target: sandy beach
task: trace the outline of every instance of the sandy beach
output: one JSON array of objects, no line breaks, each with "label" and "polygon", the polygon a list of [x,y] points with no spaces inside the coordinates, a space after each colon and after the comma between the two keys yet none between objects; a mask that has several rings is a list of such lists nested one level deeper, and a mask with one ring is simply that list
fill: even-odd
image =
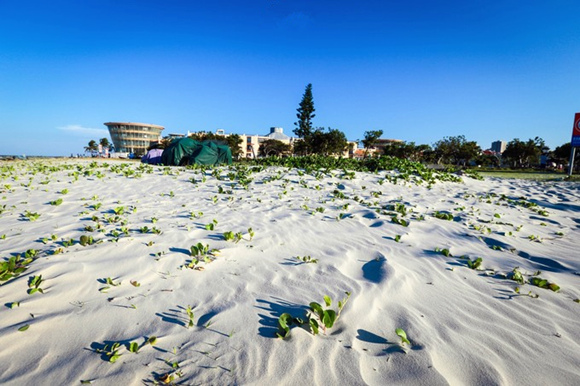
[{"label": "sandy beach", "polygon": [[[397,172],[353,173],[340,170],[309,172],[279,167],[220,168],[204,170],[152,166],[120,161],[49,161],[0,162],[0,257],[4,263],[13,257],[26,270],[0,283],[0,383],[6,385],[128,385],[151,384],[210,385],[339,385],[496,385],[541,384],[578,385],[580,372],[580,183],[492,179],[478,180],[464,176],[461,182],[438,181],[430,186],[418,178],[396,179]],[[343,307],[333,326],[313,334],[308,322],[311,301],[338,312],[338,300]],[[278,319],[287,313],[294,321],[285,340]],[[404,343],[395,330],[404,330],[410,343]],[[333,301],[327,307],[324,295]]]}]

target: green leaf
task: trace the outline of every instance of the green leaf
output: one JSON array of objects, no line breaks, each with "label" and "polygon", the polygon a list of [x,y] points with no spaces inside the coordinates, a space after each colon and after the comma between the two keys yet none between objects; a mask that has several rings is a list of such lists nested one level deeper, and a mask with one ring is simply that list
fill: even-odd
[{"label": "green leaf", "polygon": [[12,302],[9,307],[9,308],[13,309],[17,307],[19,307],[20,303],[21,302]]},{"label": "green leaf", "polygon": [[137,353],[139,349],[139,344],[136,342],[131,342],[129,346],[129,351],[133,353]]},{"label": "green leaf", "polygon": [[24,325],[19,328],[18,327],[18,331],[22,332],[28,330],[30,326],[31,325],[27,324],[25,325]]},{"label": "green leaf", "polygon": [[332,328],[333,325],[336,320],[336,312],[333,310],[325,310],[323,316],[322,321],[324,325],[328,328]]},{"label": "green leaf", "polygon": [[330,307],[331,305],[331,298],[329,296],[325,295],[324,298],[325,303],[327,307]]},{"label": "green leaf", "polygon": [[318,322],[314,319],[309,319],[309,323],[312,330],[313,335],[317,335],[319,331],[319,327]]},{"label": "green leaf", "polygon": [[402,343],[406,343],[410,345],[412,345],[411,344],[407,337],[406,333],[403,329],[399,328],[397,328],[395,332],[401,338],[402,342]]},{"label": "green leaf", "polygon": [[289,336],[290,332],[290,326],[292,323],[292,316],[288,313],[283,313],[279,318],[278,322],[280,329],[284,332],[283,334],[277,333],[277,336],[283,339],[284,339]]},{"label": "green leaf", "polygon": [[323,316],[323,312],[324,312],[321,305],[315,302],[311,302],[310,304],[310,308],[315,312],[316,312],[321,320],[322,320]]},{"label": "green leaf", "polygon": [[151,337],[147,340],[147,343],[151,345],[151,346],[155,345],[156,341],[157,341],[157,337],[153,336]]},{"label": "green leaf", "polygon": [[113,355],[110,356],[109,361],[110,363],[114,363],[120,358],[121,354],[119,354],[115,351],[113,354]]}]

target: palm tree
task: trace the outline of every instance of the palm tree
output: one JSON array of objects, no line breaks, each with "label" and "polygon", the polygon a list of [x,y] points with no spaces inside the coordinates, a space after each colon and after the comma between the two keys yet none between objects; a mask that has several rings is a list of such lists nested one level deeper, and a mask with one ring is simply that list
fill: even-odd
[{"label": "palm tree", "polygon": [[106,149],[110,149],[111,144],[107,138],[101,138],[99,142],[100,145],[102,146],[103,150]]},{"label": "palm tree", "polygon": [[89,140],[88,146],[86,146],[84,147],[85,151],[91,153],[91,156],[94,152],[98,151],[98,145],[96,141],[95,140],[91,140],[90,142]]}]

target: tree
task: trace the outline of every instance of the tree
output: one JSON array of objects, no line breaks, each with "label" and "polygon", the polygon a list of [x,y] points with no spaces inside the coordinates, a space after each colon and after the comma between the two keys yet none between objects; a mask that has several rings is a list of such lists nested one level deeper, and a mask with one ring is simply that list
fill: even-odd
[{"label": "tree", "polygon": [[92,153],[91,154],[97,151],[98,151],[98,145],[96,141],[94,140],[90,140],[87,146],[83,147],[86,152]]},{"label": "tree", "polygon": [[328,128],[326,133],[323,128],[317,128],[306,137],[304,141],[307,145],[311,153],[323,155],[334,155],[343,153],[348,147],[348,141],[344,133],[339,130]]},{"label": "tree", "polygon": [[108,149],[110,149],[111,145],[108,139],[106,138],[101,138],[99,141],[99,143],[102,147],[103,150]]},{"label": "tree", "polygon": [[445,137],[434,144],[434,154],[438,164],[444,163],[448,164],[465,165],[472,159],[476,157],[481,151],[481,149],[475,141],[467,141],[464,135],[459,136]]},{"label": "tree", "polygon": [[517,138],[509,142],[508,143],[505,150],[502,154],[503,159],[514,167],[528,167],[539,163],[542,152],[546,147],[543,140],[537,136],[535,139],[529,139],[526,143]]},{"label": "tree", "polygon": [[304,138],[311,134],[312,130],[312,120],[315,116],[314,112],[315,110],[313,101],[312,88],[312,84],[309,83],[306,88],[301,101],[297,110],[297,115],[298,121],[294,123],[296,127],[293,132],[300,138]]},{"label": "tree", "polygon": [[425,155],[431,151],[431,147],[425,144],[417,145],[413,142],[397,142],[389,142],[384,148],[384,154],[387,155],[399,158],[408,159],[417,162],[425,160]]},{"label": "tree", "polygon": [[374,146],[378,139],[382,136],[383,132],[382,130],[372,130],[370,131],[366,131],[364,134],[364,138],[362,141],[364,149],[365,148],[364,157],[365,159],[369,148]]},{"label": "tree", "polygon": [[277,156],[285,154],[289,154],[292,150],[292,146],[279,140],[272,139],[268,139],[261,143],[259,147],[259,155],[265,157],[272,155],[277,155]]}]

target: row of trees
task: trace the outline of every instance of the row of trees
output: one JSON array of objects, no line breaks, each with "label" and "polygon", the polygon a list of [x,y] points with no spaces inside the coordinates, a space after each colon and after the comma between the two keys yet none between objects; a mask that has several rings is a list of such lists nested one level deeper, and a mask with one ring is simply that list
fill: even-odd
[{"label": "row of trees", "polygon": [[[552,162],[559,164],[567,163],[571,148],[569,142],[551,151],[545,144],[544,140],[538,137],[524,141],[516,138],[509,142],[505,150],[501,155],[483,152],[479,145],[474,141],[468,141],[464,135],[445,137],[431,146],[426,144],[417,145],[413,142],[391,142],[382,147],[382,154],[419,162],[463,166],[474,164],[489,166],[530,167],[540,164],[540,156],[545,155]],[[288,155],[292,154],[299,155],[339,155],[348,149],[349,144],[344,133],[339,130],[331,128],[314,127],[312,120],[316,117],[312,89],[312,84],[308,84],[297,109],[294,133],[298,138],[292,146],[281,141],[270,139],[260,143],[259,152],[253,156]],[[208,132],[199,132],[189,135],[194,139],[200,141],[212,140],[226,143],[232,151],[232,156],[238,159],[242,152],[241,145],[245,146],[241,137],[236,134],[226,136]],[[369,149],[372,149],[383,134],[383,130],[373,130],[364,132],[364,138],[361,142],[365,148],[364,157],[369,156]],[[98,142],[91,140],[85,150],[93,154],[97,152],[99,143],[104,150],[112,147],[107,138],[103,138]],[[156,147],[165,148],[172,141],[165,137]]]}]

